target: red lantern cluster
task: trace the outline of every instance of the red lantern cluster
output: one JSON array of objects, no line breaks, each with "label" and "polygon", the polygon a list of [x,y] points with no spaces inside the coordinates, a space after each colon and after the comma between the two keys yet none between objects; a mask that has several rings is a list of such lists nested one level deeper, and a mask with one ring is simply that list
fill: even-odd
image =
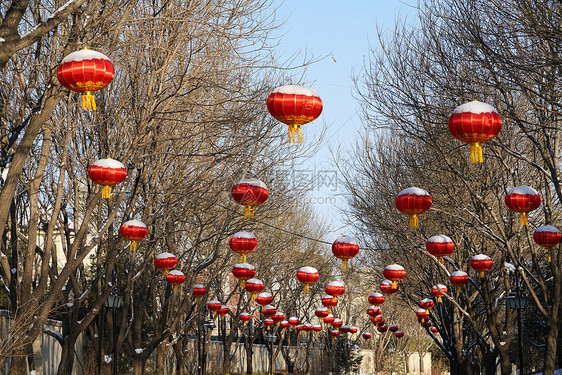
[{"label": "red lantern cluster", "polygon": [[410,216],[410,228],[417,228],[419,224],[418,215],[427,211],[428,211],[432,204],[432,200],[428,192],[422,189],[415,187],[411,187],[401,191],[396,198],[395,203],[396,208],[401,212]]},{"label": "red lantern cluster", "polygon": [[505,204],[511,210],[519,213],[520,223],[522,225],[528,225],[528,213],[538,208],[541,203],[541,198],[537,191],[527,186],[517,186],[519,187],[512,188],[505,197]]},{"label": "red lantern cluster", "polygon": [[332,252],[334,256],[342,260],[341,270],[347,270],[348,264],[348,260],[356,256],[359,252],[359,245],[353,237],[345,236],[341,236],[334,241],[332,245]]},{"label": "red lantern cluster", "polygon": [[267,187],[263,182],[257,179],[244,179],[235,183],[231,191],[231,194],[234,200],[245,207],[244,218],[250,218],[254,216],[254,207],[258,206],[266,201],[269,195]]},{"label": "red lantern cluster", "polygon": [[240,255],[239,259],[239,263],[246,263],[246,255],[256,250],[258,243],[256,237],[252,233],[245,231],[241,231],[236,233],[229,239],[229,245],[230,249]]},{"label": "red lantern cluster", "polygon": [[426,244],[426,250],[431,254],[437,258],[443,264],[443,257],[449,255],[453,252],[455,247],[453,241],[448,237],[444,235],[437,235],[429,238]]},{"label": "red lantern cluster", "polygon": [[534,231],[533,236],[533,240],[539,245],[548,249],[548,261],[551,262],[551,248],[555,246],[560,243],[562,236],[560,231],[555,227],[550,225],[546,225],[538,228]]},{"label": "red lantern cluster", "polygon": [[97,184],[102,186],[102,198],[110,198],[111,186],[117,185],[125,180],[127,176],[127,171],[124,165],[120,162],[113,159],[99,159],[89,167],[88,172],[89,178]]},{"label": "red lantern cluster", "polygon": [[309,291],[309,286],[318,280],[319,276],[319,275],[318,271],[314,268],[309,266],[304,266],[306,267],[301,267],[297,272],[297,279],[302,283],[305,285],[304,289],[304,293]]}]

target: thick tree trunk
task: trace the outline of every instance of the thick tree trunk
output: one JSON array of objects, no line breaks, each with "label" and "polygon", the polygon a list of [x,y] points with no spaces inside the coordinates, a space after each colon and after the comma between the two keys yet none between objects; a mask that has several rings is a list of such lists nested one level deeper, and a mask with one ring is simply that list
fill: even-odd
[{"label": "thick tree trunk", "polygon": [[[10,366],[10,370],[9,374],[14,375],[28,375],[27,366],[27,356],[28,350],[27,345],[17,348],[13,351]],[[32,344],[27,344],[30,345]]]},{"label": "thick tree trunk", "polygon": [[250,336],[248,345],[248,349],[246,351],[246,374],[251,375],[253,372],[253,344],[251,336]]},{"label": "thick tree trunk", "polygon": [[559,331],[559,321],[558,314],[553,310],[548,321],[548,334],[546,340],[546,347],[544,363],[543,375],[553,375],[556,365],[557,342]]},{"label": "thick tree trunk", "polygon": [[166,370],[166,365],[165,361],[166,353],[166,348],[165,343],[162,343],[157,347],[156,352],[156,370],[158,375],[166,375],[167,371]]},{"label": "thick tree trunk", "polygon": [[145,369],[147,357],[142,357],[138,356],[140,357],[135,357],[133,361],[133,375],[144,375],[145,373]]},{"label": "thick tree trunk", "polygon": [[61,358],[57,372],[57,375],[72,375],[72,371],[74,363],[75,352],[74,347],[75,349],[75,338],[71,337],[67,337],[67,338],[62,346]]}]

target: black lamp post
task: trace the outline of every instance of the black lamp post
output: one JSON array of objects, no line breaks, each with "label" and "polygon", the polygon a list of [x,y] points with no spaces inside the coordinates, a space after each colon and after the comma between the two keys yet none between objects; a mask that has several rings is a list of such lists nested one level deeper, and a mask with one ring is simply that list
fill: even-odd
[{"label": "black lamp post", "polygon": [[200,373],[201,375],[205,375],[206,371],[206,354],[205,350],[207,339],[208,333],[212,331],[215,327],[214,321],[211,319],[204,319],[202,324],[203,332],[202,354],[201,358],[200,369]]},{"label": "black lamp post", "polygon": [[123,297],[118,294],[117,290],[113,290],[106,300],[104,304],[106,308],[110,308],[112,311],[112,318],[113,322],[112,326],[113,346],[113,374],[117,375],[117,339],[115,331],[116,323],[115,310],[121,307],[123,302]]},{"label": "black lamp post", "polygon": [[523,369],[523,352],[522,337],[521,333],[522,329],[521,314],[521,309],[525,308],[527,304],[527,297],[520,293],[519,283],[516,280],[516,292],[512,292],[506,298],[506,304],[509,309],[517,309],[518,331],[518,339],[519,361],[519,370],[521,375]]},{"label": "black lamp post", "polygon": [[272,375],[273,375],[273,345],[276,339],[276,335],[269,333],[266,336],[266,340],[270,343],[270,347],[269,370],[269,374]]}]

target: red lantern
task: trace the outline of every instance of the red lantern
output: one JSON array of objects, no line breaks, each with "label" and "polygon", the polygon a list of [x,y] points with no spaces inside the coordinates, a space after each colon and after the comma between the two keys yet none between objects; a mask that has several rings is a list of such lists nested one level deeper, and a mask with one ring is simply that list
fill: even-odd
[{"label": "red lantern", "polygon": [[322,299],[321,301],[323,306],[327,307],[328,308],[328,312],[330,312],[333,307],[337,306],[338,301],[337,297],[333,297],[329,295],[325,295]]},{"label": "red lantern", "polygon": [[418,319],[421,319],[421,323],[422,322],[426,321],[429,315],[429,314],[428,310],[424,309],[425,308],[421,308],[416,311],[416,317],[417,315]]},{"label": "red lantern", "polygon": [[337,318],[335,318],[331,324],[333,326],[331,327],[338,328],[338,329],[343,326],[343,321],[341,319]]},{"label": "red lantern", "polygon": [[432,200],[428,192],[422,189],[415,187],[411,187],[401,191],[395,201],[396,208],[401,212],[410,216],[410,228],[418,228],[418,215],[427,211],[428,211],[432,204]]},{"label": "red lantern", "polygon": [[390,325],[389,327],[389,331],[394,333],[398,331],[399,329],[400,328],[396,325]]},{"label": "red lantern", "polygon": [[121,183],[127,178],[127,171],[124,165],[120,162],[113,159],[99,159],[89,167],[88,172],[89,178],[97,184],[102,186],[102,198],[110,198],[111,186]]},{"label": "red lantern", "polygon": [[468,274],[466,272],[462,271],[458,270],[460,271],[454,271],[449,277],[450,282],[457,287],[457,295],[458,293],[459,295],[461,286],[466,284],[468,282],[469,278]]},{"label": "red lantern", "polygon": [[209,311],[217,313],[216,312],[221,309],[222,303],[217,300],[212,300],[207,303],[207,307]]},{"label": "red lantern", "polygon": [[537,191],[527,186],[517,186],[519,187],[512,188],[505,197],[505,203],[509,209],[518,213],[519,211],[520,225],[528,225],[528,213],[538,208],[541,203],[541,198]]},{"label": "red lantern", "polygon": [[286,320],[284,320],[280,322],[279,325],[282,329],[285,329],[289,327],[290,325],[290,323]]},{"label": "red lantern", "polygon": [[437,301],[438,303],[442,302],[442,296],[446,294],[448,290],[446,286],[442,284],[436,284],[438,285],[434,285],[431,289],[431,294],[436,297],[437,297]]},{"label": "red lantern", "polygon": [[358,331],[357,327],[353,326],[351,326],[349,330],[349,333],[353,334],[352,335],[358,332]]},{"label": "red lantern", "polygon": [[255,268],[254,266],[247,263],[238,263],[233,266],[232,271],[233,275],[240,280],[241,280],[241,287],[244,288],[245,286],[245,281],[250,279],[254,277],[256,272]]},{"label": "red lantern", "polygon": [[399,289],[399,285],[392,282],[393,281],[387,280],[383,280],[380,285],[380,288],[383,293],[389,294],[389,299],[392,294],[396,293]]},{"label": "red lantern", "polygon": [[381,314],[382,314],[382,309],[379,307],[374,306],[370,306],[367,310],[367,314],[370,316],[377,316]]},{"label": "red lantern", "polygon": [[[372,305],[378,306],[384,303],[385,299],[384,295],[380,293],[373,293],[369,295],[368,300]],[[392,285],[391,282],[390,285]]]},{"label": "red lantern", "polygon": [[388,326],[386,325],[381,325],[377,327],[377,329],[380,333],[384,333],[388,330]]},{"label": "red lantern", "polygon": [[551,248],[559,243],[560,243],[562,236],[560,231],[555,227],[550,225],[546,225],[538,228],[534,231],[533,236],[534,241],[539,245],[548,249],[548,261],[551,262]]},{"label": "red lantern", "polygon": [[299,334],[304,330],[304,325],[298,324],[300,325],[295,326],[295,331],[296,329],[298,335]]},{"label": "red lantern", "polygon": [[307,323],[303,325],[303,330],[306,332],[311,332],[313,329],[312,325],[309,323]]},{"label": "red lantern", "polygon": [[[251,293],[251,300],[255,300],[257,293],[259,293],[263,291],[264,287],[264,285],[262,281],[256,278],[252,278],[248,280],[247,280],[245,284],[245,288],[247,292]],[[266,303],[267,304],[272,302],[272,301],[272,300]]]},{"label": "red lantern", "polygon": [[130,250],[135,252],[137,248],[137,241],[141,240],[147,236],[148,232],[147,226],[139,220],[129,220],[122,225],[120,229],[120,233],[122,237],[130,241],[131,241]]},{"label": "red lantern", "polygon": [[272,303],[273,299],[273,297],[270,293],[264,292],[260,293],[259,293],[256,299],[257,303],[264,307],[269,304]]},{"label": "red lantern", "polygon": [[220,316],[223,320],[225,316],[230,313],[230,309],[229,307],[225,305],[221,305],[221,307],[220,309],[216,311],[216,314]]},{"label": "red lantern", "polygon": [[438,260],[443,264],[443,259],[442,257],[450,255],[454,250],[454,244],[452,240],[448,237],[444,235],[437,235],[429,238],[426,244],[426,249],[429,253],[438,258]]},{"label": "red lantern", "polygon": [[265,202],[268,197],[268,190],[266,185],[261,181],[257,179],[244,179],[239,181],[233,186],[231,194],[235,201],[245,207],[244,218],[250,218],[254,216],[254,211],[253,207],[257,206]]},{"label": "red lantern", "polygon": [[241,313],[239,316],[239,320],[241,320],[243,322],[247,322],[251,320],[251,315],[248,313]]},{"label": "red lantern", "polygon": [[437,334],[438,332],[438,328],[434,326],[432,326],[431,328],[430,326],[430,330],[433,334]]},{"label": "red lantern", "polygon": [[397,287],[397,282],[402,280],[405,277],[406,273],[405,269],[402,266],[395,264],[386,267],[383,271],[383,276],[387,279],[392,281],[392,287],[395,288]]},{"label": "red lantern", "polygon": [[335,321],[335,317],[331,314],[329,314],[324,318],[322,319],[324,324],[330,324],[330,325]]},{"label": "red lantern", "polygon": [[322,332],[322,326],[320,325],[313,325],[312,328],[314,332],[319,333],[321,330]]},{"label": "red lantern", "polygon": [[345,286],[343,282],[339,281],[333,281],[329,283],[328,283],[325,289],[326,294],[336,297],[337,297],[344,294],[345,290]]},{"label": "red lantern", "polygon": [[268,305],[264,307],[262,311],[263,315],[270,317],[272,317],[277,313],[277,309],[273,306],[272,305]]},{"label": "red lantern", "polygon": [[426,321],[426,322],[421,323],[421,326],[425,328],[429,328],[433,325],[432,324],[430,321]]},{"label": "red lantern", "polygon": [[471,268],[479,272],[480,279],[485,277],[485,271],[487,271],[492,267],[493,263],[492,259],[488,256],[483,254],[479,254],[471,258],[470,263]]},{"label": "red lantern", "polygon": [[180,285],[184,283],[186,279],[185,275],[181,271],[177,270],[172,270],[167,274],[166,279],[167,283],[173,286],[173,290],[176,291],[179,286]]},{"label": "red lantern", "polygon": [[347,325],[342,325],[340,329],[340,332],[346,334],[350,332],[350,327]]},{"label": "red lantern", "polygon": [[300,323],[300,319],[296,317],[290,317],[288,321],[290,325],[295,326],[296,326]]},{"label": "red lantern", "polygon": [[286,85],[274,89],[267,99],[267,107],[270,114],[277,120],[289,126],[288,131],[289,143],[296,142],[302,142],[302,138],[300,126],[313,121],[320,116],[323,108],[323,104],[317,92],[312,89],[297,85]]},{"label": "red lantern", "polygon": [[495,108],[489,105],[475,100],[458,106],[453,112],[448,122],[448,127],[451,134],[457,139],[465,143],[470,144],[471,163],[483,163],[481,143],[485,142],[497,136],[502,126],[502,120]]},{"label": "red lantern", "polygon": [[362,333],[362,335],[363,339],[367,340],[371,338],[372,336],[372,334],[368,332],[366,332]]},{"label": "red lantern", "polygon": [[256,237],[252,233],[245,231],[241,231],[236,233],[230,238],[229,242],[229,246],[232,250],[240,255],[239,259],[239,263],[246,263],[246,255],[256,250],[258,244]]},{"label": "red lantern", "polygon": [[96,104],[92,92],[99,90],[107,86],[113,80],[115,73],[113,65],[107,56],[99,52],[88,49],[83,49],[69,54],[62,61],[57,70],[57,77],[62,86],[72,91],[82,93],[82,109],[96,110]]},{"label": "red lantern", "polygon": [[206,289],[204,285],[200,284],[196,284],[193,286],[192,295],[193,296],[194,296],[196,300],[196,301],[200,301],[200,300],[206,293]]},{"label": "red lantern", "polygon": [[393,334],[398,338],[402,338],[404,336],[404,332],[400,331],[397,331]]},{"label": "red lantern", "polygon": [[319,277],[319,275],[318,271],[314,268],[309,266],[304,266],[306,267],[301,267],[297,272],[297,278],[301,283],[305,284],[304,291],[304,292],[308,292],[309,290],[309,285],[317,281]]},{"label": "red lantern", "polygon": [[279,324],[281,321],[285,320],[285,315],[281,312],[276,312],[271,318],[277,323]]},{"label": "red lantern", "polygon": [[162,271],[163,271],[163,276],[166,277],[169,271],[176,267],[178,261],[176,256],[170,253],[161,253],[155,257],[154,263],[156,268]]},{"label": "red lantern", "polygon": [[263,320],[263,324],[268,327],[270,327],[274,325],[275,323],[273,319],[267,318]]},{"label": "red lantern", "polygon": [[376,326],[379,326],[384,324],[385,322],[384,318],[382,315],[378,315],[370,318],[371,322]]},{"label": "red lantern", "polygon": [[339,330],[334,330],[330,331],[331,336],[335,338],[334,339],[340,335],[340,334]]},{"label": "red lantern", "polygon": [[347,270],[348,264],[348,260],[354,257],[358,254],[359,250],[359,246],[353,237],[345,236],[341,236],[334,241],[332,245],[332,252],[334,256],[342,260],[341,270]]},{"label": "red lantern", "polygon": [[315,316],[321,319],[322,319],[328,316],[330,313],[328,308],[324,306],[320,307],[315,310]]},{"label": "red lantern", "polygon": [[420,303],[419,306],[427,311],[432,308],[434,307],[434,301],[428,298],[425,298],[427,299],[423,299]]}]

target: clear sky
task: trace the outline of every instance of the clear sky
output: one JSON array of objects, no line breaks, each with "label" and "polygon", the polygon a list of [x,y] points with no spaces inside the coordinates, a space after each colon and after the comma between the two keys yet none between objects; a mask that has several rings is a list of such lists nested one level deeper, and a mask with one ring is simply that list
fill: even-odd
[{"label": "clear sky", "polygon": [[278,16],[288,19],[283,27],[284,35],[282,39],[279,52],[286,56],[309,53],[317,57],[329,56],[306,68],[306,81],[313,82],[311,86],[319,93],[324,105],[323,113],[319,119],[312,123],[303,126],[303,142],[307,142],[307,135],[313,135],[316,122],[324,122],[327,126],[327,135],[324,144],[318,153],[304,163],[299,177],[305,179],[312,175],[321,186],[312,190],[307,198],[328,223],[330,232],[325,240],[332,241],[347,231],[340,215],[340,209],[345,209],[345,200],[341,182],[331,159],[330,151],[339,148],[344,152],[353,146],[361,130],[360,107],[353,95],[352,72],[360,73],[364,58],[368,55],[370,46],[378,49],[378,40],[377,29],[389,34],[393,31],[396,18],[401,17],[411,21],[415,19],[417,0],[356,0],[346,1],[324,0],[286,0],[279,5]]}]

